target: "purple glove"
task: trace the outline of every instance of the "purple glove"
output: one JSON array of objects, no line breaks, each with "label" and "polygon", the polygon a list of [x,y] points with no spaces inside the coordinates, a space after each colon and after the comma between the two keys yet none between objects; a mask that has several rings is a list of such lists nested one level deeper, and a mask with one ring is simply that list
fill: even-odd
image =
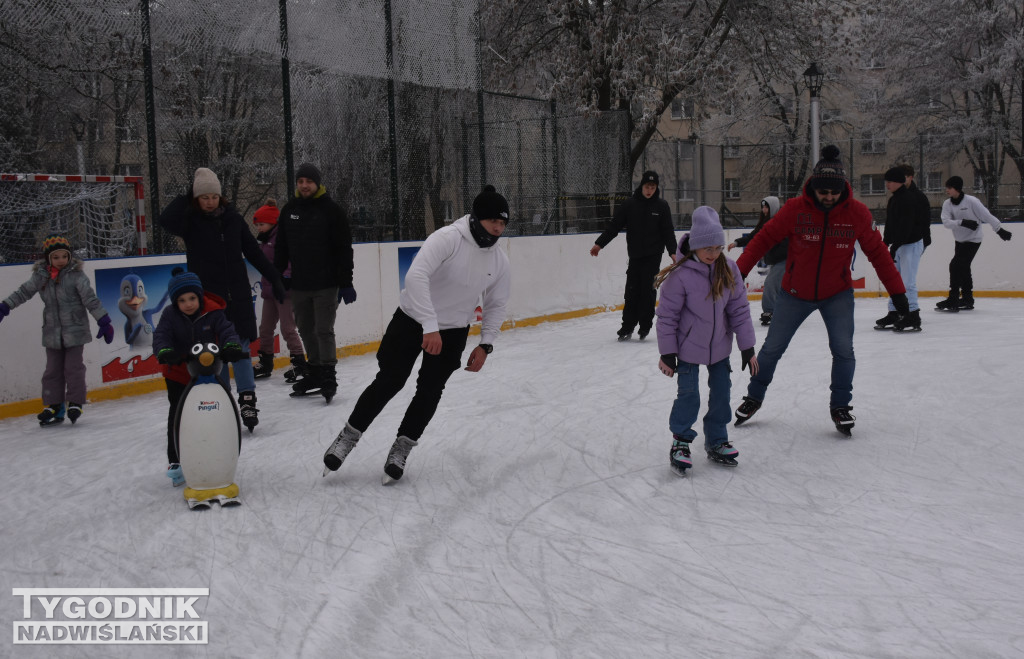
[{"label": "purple glove", "polygon": [[4,302],[0,302],[0,321],[9,314],[11,310],[8,304]]},{"label": "purple glove", "polygon": [[107,344],[112,343],[114,332],[109,315],[106,314],[98,320],[99,331],[95,338],[103,338]]},{"label": "purple glove", "polygon": [[339,291],[339,295],[338,299],[339,303],[343,300],[346,305],[350,304],[356,301],[357,297],[356,290],[352,287],[348,287],[346,288],[341,288]]}]

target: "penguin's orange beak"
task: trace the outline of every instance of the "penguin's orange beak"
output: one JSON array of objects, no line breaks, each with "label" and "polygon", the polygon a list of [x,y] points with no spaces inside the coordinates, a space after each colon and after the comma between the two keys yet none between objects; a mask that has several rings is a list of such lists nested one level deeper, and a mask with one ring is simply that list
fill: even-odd
[{"label": "penguin's orange beak", "polygon": [[204,352],[199,356],[198,360],[200,364],[204,367],[210,367],[214,363],[215,357],[212,353],[208,352]]}]

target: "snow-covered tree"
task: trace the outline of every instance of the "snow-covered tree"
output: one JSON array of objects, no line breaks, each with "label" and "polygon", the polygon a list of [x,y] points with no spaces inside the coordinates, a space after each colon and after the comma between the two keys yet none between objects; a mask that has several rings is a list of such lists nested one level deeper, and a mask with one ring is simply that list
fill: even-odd
[{"label": "snow-covered tree", "polygon": [[[630,165],[634,165],[656,132],[660,117],[678,95],[697,101],[701,107],[715,108],[737,100],[752,84],[760,93],[793,79],[814,59],[809,52],[823,47],[815,34],[831,35],[845,13],[847,3],[822,0],[528,0],[498,0],[482,9],[487,47],[482,51],[486,86],[549,96],[582,109],[628,111],[632,129]],[[820,28],[809,32],[808,25]]]},{"label": "snow-covered tree", "polygon": [[870,109],[877,125],[899,126],[927,137],[928,147],[951,156],[962,152],[984,181],[990,206],[998,205],[999,185],[1008,161],[1016,168],[1024,193],[1024,166],[1022,94],[1024,83],[1024,4],[1017,0],[936,0],[925,3],[906,3],[897,8],[872,0],[873,10],[864,13],[859,34],[865,54],[880,68],[880,92]]}]

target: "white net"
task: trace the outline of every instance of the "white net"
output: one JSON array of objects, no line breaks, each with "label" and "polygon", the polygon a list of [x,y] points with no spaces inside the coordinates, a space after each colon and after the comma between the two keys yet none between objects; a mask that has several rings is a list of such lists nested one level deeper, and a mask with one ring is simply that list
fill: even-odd
[{"label": "white net", "polygon": [[139,238],[136,227],[137,209],[135,189],[133,183],[111,182],[73,182],[33,180],[31,176],[5,174],[0,181],[0,263],[30,262],[42,257],[41,244],[44,236],[58,231],[69,239],[77,256],[84,258],[117,257],[138,254]]}]

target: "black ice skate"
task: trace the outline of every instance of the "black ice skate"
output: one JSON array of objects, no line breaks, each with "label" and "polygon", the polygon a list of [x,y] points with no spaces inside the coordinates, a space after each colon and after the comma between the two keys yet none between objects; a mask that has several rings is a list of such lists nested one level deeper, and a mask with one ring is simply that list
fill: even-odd
[{"label": "black ice skate", "polygon": [[322,366],[318,364],[309,364],[307,367],[307,375],[293,384],[292,389],[291,397],[298,397],[316,395],[320,394],[322,386]]},{"label": "black ice skate", "polygon": [[960,298],[958,306],[958,310],[966,311],[967,310],[974,310],[974,299],[972,293],[963,293]]},{"label": "black ice skate", "polygon": [[898,333],[921,332],[922,330],[921,326],[920,311],[915,309],[908,314],[900,316],[893,326],[893,330]]},{"label": "black ice skate", "polygon": [[82,414],[82,404],[69,402],[67,409],[67,417],[73,425]]},{"label": "black ice skate", "polygon": [[684,476],[687,470],[692,468],[692,463],[690,449],[690,440],[677,435],[673,434],[673,443],[670,452],[670,465],[674,473],[680,476]]},{"label": "black ice skate", "polygon": [[852,407],[848,406],[844,406],[831,409],[831,417],[838,431],[846,436],[852,436],[852,430],[854,426],[855,417],[851,413]]},{"label": "black ice skate", "polygon": [[258,353],[259,361],[253,368],[255,379],[269,378],[274,368],[274,355],[260,352]]},{"label": "black ice skate", "polygon": [[37,417],[41,426],[46,426],[59,424],[63,422],[65,417],[64,403],[60,403],[47,406]]},{"label": "black ice skate", "polygon": [[890,311],[886,316],[877,320],[874,329],[879,330],[887,330],[894,329],[895,324],[899,321],[900,317],[899,313],[895,311]]},{"label": "black ice skate", "polygon": [[760,316],[760,322],[762,326],[769,326],[771,321],[772,316],[772,312],[763,312]]},{"label": "black ice skate", "polygon": [[394,442],[388,455],[385,467],[385,474],[382,479],[382,484],[387,485],[402,478],[407,458],[412,449],[418,444],[417,440],[412,439],[404,436],[399,436]]},{"label": "black ice skate", "polygon": [[632,338],[632,332],[628,331],[620,330],[617,334],[617,340],[621,342],[628,341]]},{"label": "black ice skate", "polygon": [[284,372],[285,383],[294,383],[308,375],[308,366],[304,355],[290,355],[291,367]]},{"label": "black ice skate", "polygon": [[707,457],[712,461],[727,466],[737,466],[739,462],[735,459],[738,455],[738,451],[727,441],[714,447],[706,449]]},{"label": "black ice skate", "polygon": [[741,404],[735,411],[736,420],[734,425],[739,426],[746,422],[761,406],[761,401],[756,400],[745,395]]},{"label": "black ice skate", "polygon": [[958,312],[960,303],[959,293],[955,291],[950,291],[949,296],[945,299],[937,303],[935,308],[937,311]]},{"label": "black ice skate", "polygon": [[256,395],[252,390],[245,392],[241,392],[238,399],[240,416],[243,424],[252,434],[254,427],[259,424],[258,415],[258,410],[256,407]]},{"label": "black ice skate", "polygon": [[323,476],[326,476],[330,472],[338,470],[348,455],[355,447],[362,433],[346,423],[345,426],[325,453],[323,457],[323,461],[325,465]]}]

